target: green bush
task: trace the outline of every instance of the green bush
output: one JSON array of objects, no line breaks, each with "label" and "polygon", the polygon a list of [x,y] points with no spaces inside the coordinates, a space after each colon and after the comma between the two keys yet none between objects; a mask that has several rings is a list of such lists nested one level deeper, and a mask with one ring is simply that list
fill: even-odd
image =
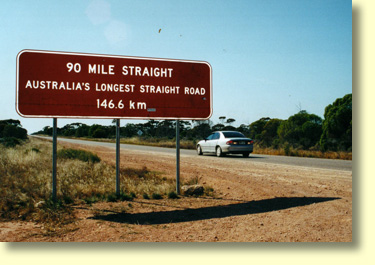
[{"label": "green bush", "polygon": [[76,159],[84,162],[88,162],[95,163],[100,162],[100,158],[97,155],[87,151],[74,149],[69,148],[67,149],[62,149],[57,152],[57,157],[63,159]]},{"label": "green bush", "polygon": [[27,140],[27,130],[23,128],[22,128],[21,124],[19,120],[15,120],[10,119],[6,120],[0,120],[0,138],[15,138],[23,140]]},{"label": "green bush", "polygon": [[4,138],[0,138],[0,144],[1,144],[5,147],[9,148],[14,147],[20,144],[21,144],[21,140],[14,137],[6,137]]}]

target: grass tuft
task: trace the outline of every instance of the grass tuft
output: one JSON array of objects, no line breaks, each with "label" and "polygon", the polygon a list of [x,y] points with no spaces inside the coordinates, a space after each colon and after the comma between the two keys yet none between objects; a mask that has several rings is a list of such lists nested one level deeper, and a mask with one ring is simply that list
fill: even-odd
[{"label": "grass tuft", "polygon": [[94,154],[91,152],[82,150],[67,148],[69,149],[62,149],[57,151],[57,157],[61,159],[76,159],[85,162],[97,163],[100,162],[100,158],[95,154]]},{"label": "grass tuft", "polygon": [[12,148],[23,143],[23,141],[17,138],[13,137],[6,137],[4,138],[0,138],[0,144],[7,148]]},{"label": "grass tuft", "polygon": [[57,161],[57,202],[52,202],[50,198],[52,191],[51,175],[52,161],[52,143],[38,139],[33,138],[21,145],[9,148],[0,145],[0,220],[25,220],[46,223],[45,227],[52,231],[58,227],[74,220],[73,205],[79,203],[92,204],[101,201],[131,201],[139,195],[152,194],[154,199],[161,199],[163,194],[167,194],[175,189],[175,180],[165,178],[158,172],[153,172],[144,167],[139,169],[125,168],[120,170],[121,193],[118,197],[114,192],[116,171],[115,167],[96,159],[94,154],[72,149],[63,149],[59,151],[60,156]]},{"label": "grass tuft", "polygon": [[176,192],[174,191],[172,191],[168,193],[168,198],[171,199],[178,199],[179,198]]},{"label": "grass tuft", "polygon": [[163,198],[161,194],[157,193],[153,193],[152,195],[152,199],[157,200],[159,200]]},{"label": "grass tuft", "polygon": [[285,147],[276,149],[272,148],[268,148],[260,147],[256,145],[255,147],[254,145],[254,154],[278,155],[287,156],[292,156],[305,157],[316,158],[335,159],[348,160],[352,160],[352,152],[336,151],[330,151],[324,152],[317,150],[305,150],[301,149],[293,148],[289,145],[285,145]]}]

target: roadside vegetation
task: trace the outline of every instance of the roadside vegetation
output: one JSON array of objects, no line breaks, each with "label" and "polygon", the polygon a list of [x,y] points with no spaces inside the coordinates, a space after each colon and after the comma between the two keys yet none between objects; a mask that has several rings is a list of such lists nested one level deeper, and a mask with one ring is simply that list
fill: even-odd
[{"label": "roadside vegetation", "polygon": [[[214,131],[223,130],[236,130],[253,139],[255,143],[254,153],[264,154],[343,159],[352,159],[352,93],[336,100],[325,108],[324,119],[316,115],[302,110],[285,120],[267,117],[263,117],[249,124],[242,124],[238,127],[233,126],[235,119],[223,116],[219,117],[220,122],[215,124],[211,121],[180,121],[180,142],[181,148],[194,149],[198,141],[205,138]],[[166,147],[175,147],[175,136],[176,122],[167,120],[161,121],[150,120],[145,123],[134,124],[128,123],[120,128],[121,143],[125,143]],[[72,123],[58,129],[58,136],[94,139],[100,141],[115,141],[116,131],[115,125],[106,126],[95,124],[90,126],[82,123]],[[35,134],[52,135],[52,128],[47,126]]]},{"label": "roadside vegetation", "polygon": [[[18,120],[1,120],[0,126],[0,221],[21,220],[42,223],[47,233],[53,233],[68,224],[75,222],[74,206],[82,204],[92,205],[94,203],[103,202],[131,201],[137,198],[154,200],[167,199],[176,199],[180,198],[175,191],[176,186],[175,179],[166,178],[161,172],[149,171],[147,167],[139,168],[120,168],[120,176],[121,190],[119,195],[115,194],[116,179],[116,170],[114,166],[104,162],[94,153],[84,150],[63,147],[58,145],[57,156],[57,200],[53,201],[51,197],[52,189],[52,144],[48,141],[35,138],[28,139],[26,131]],[[213,188],[208,188],[205,195],[213,196]]]},{"label": "roadside vegetation", "polygon": [[7,119],[9,120],[0,120],[0,145],[7,147],[13,147],[20,144],[25,140],[28,139],[27,134],[27,130],[23,128],[22,127],[20,121],[11,119]]},{"label": "roadside vegetation", "polygon": [[[25,220],[44,223],[46,229],[53,232],[56,228],[75,221],[73,205],[101,202],[130,201],[136,198],[155,200],[166,198],[171,199],[178,199],[175,189],[176,184],[174,179],[167,178],[159,172],[150,171],[145,167],[139,169],[129,168],[120,168],[121,191],[119,197],[115,193],[115,167],[104,162],[95,154],[87,151],[58,146],[57,201],[51,201],[52,185],[51,181],[52,163],[52,146],[50,142],[34,138],[28,139],[26,131],[18,120],[0,120],[0,220]],[[220,123],[214,124],[210,121],[182,121],[180,130],[181,136],[181,148],[194,149],[198,140],[203,139],[215,130],[236,130],[255,140],[255,153],[278,155],[317,157],[341,159],[352,159],[352,95],[349,94],[326,107],[323,119],[316,115],[301,111],[284,120],[265,117],[247,125],[243,124],[238,127],[231,126],[236,121],[232,118],[220,117]],[[129,123],[121,128],[121,142],[125,143],[151,145],[167,147],[175,147],[175,121],[150,121],[140,124]],[[58,136],[75,137],[115,141],[115,126],[87,125],[80,123],[73,123],[58,129]],[[45,127],[39,134],[52,135],[52,128]],[[214,196],[213,188],[205,188],[205,196]]]},{"label": "roadside vegetation", "polygon": [[80,204],[92,204],[98,202],[130,201],[135,198],[158,199],[166,198],[173,199],[179,198],[175,192],[175,180],[164,177],[161,172],[153,172],[144,167],[139,169],[129,168],[120,168],[121,193],[118,197],[115,193],[115,167],[104,162],[95,154],[82,150],[68,149],[58,146],[57,201],[51,201],[52,185],[51,181],[52,161],[52,146],[50,142],[38,139],[32,138],[12,147],[0,145],[0,220],[25,220],[43,223],[47,231],[54,231],[56,228],[75,221],[73,206]]}]

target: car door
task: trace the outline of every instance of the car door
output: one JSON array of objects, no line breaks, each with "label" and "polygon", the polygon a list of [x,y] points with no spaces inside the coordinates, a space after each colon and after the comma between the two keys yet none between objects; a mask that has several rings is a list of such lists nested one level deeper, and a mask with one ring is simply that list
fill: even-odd
[{"label": "car door", "polygon": [[212,134],[208,136],[201,144],[202,152],[211,152],[210,149],[210,142],[212,139],[214,134]]},{"label": "car door", "polygon": [[208,142],[208,146],[209,152],[213,152],[213,153],[217,151],[215,150],[220,137],[220,133],[217,132],[213,134],[211,139]]}]

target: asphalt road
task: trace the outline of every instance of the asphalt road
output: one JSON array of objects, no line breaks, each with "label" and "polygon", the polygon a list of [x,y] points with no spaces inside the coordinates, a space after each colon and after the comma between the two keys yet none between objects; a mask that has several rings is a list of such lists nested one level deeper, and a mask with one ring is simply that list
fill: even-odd
[{"label": "asphalt road", "polygon": [[[250,162],[262,163],[281,164],[286,165],[306,167],[337,170],[352,171],[352,161],[331,159],[306,158],[302,157],[275,156],[267,155],[255,154],[251,154],[249,158],[244,158],[239,155],[231,155],[216,159],[234,159],[247,160]],[[132,150],[167,153],[175,154],[176,150],[173,148],[168,148],[145,146],[139,145],[121,144],[120,147],[121,151],[128,150]],[[115,148],[115,143],[102,142],[82,140],[72,139],[58,138],[58,141],[63,141],[75,144],[100,146],[112,148]],[[197,155],[195,150],[181,149],[180,152],[181,156],[186,155]],[[51,140],[51,137],[39,137]],[[215,156],[213,155],[203,155],[206,156]]]}]

